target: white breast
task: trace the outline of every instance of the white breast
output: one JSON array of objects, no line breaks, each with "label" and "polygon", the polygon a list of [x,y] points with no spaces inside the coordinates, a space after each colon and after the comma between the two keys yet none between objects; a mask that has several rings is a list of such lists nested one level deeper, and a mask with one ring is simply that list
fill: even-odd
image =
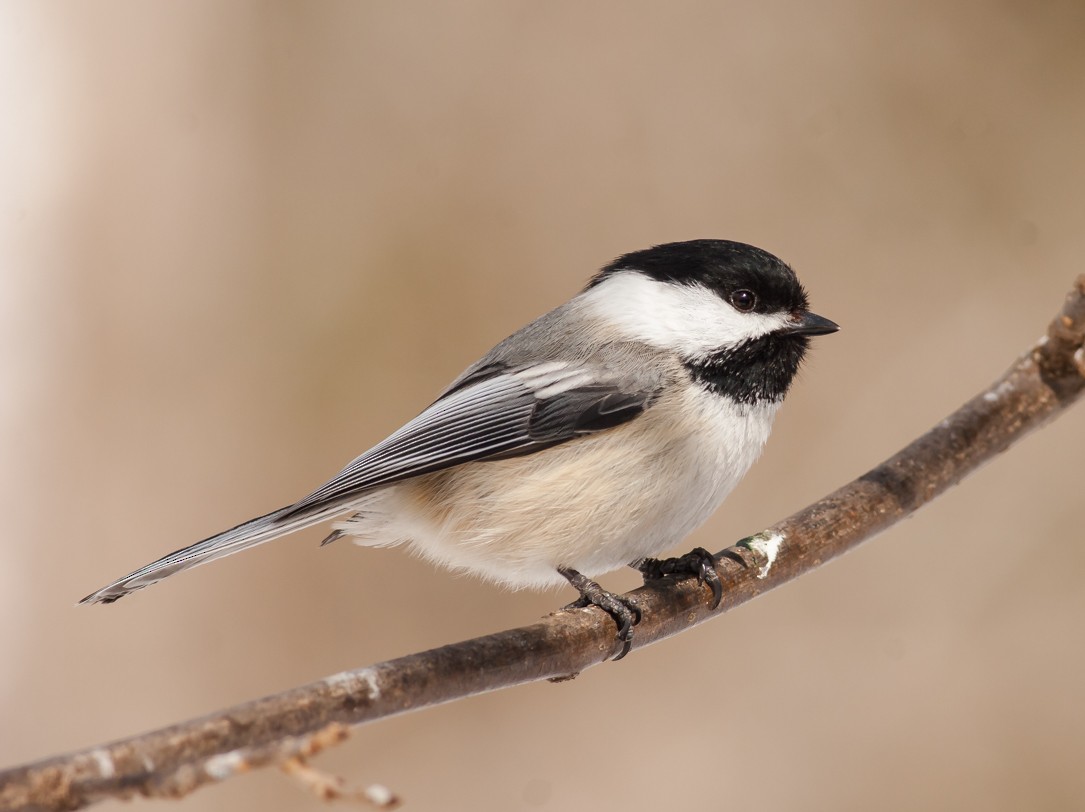
[{"label": "white breast", "polygon": [[626,565],[639,557],[658,556],[676,545],[712,513],[757,458],[766,442],[778,404],[742,406],[696,387],[677,395],[666,396],[629,424],[520,458],[476,463],[410,480],[371,494],[359,507],[361,514],[336,526],[370,546],[406,542],[422,556],[454,569],[463,569],[515,588],[565,583],[555,568],[567,565],[593,578]]}]

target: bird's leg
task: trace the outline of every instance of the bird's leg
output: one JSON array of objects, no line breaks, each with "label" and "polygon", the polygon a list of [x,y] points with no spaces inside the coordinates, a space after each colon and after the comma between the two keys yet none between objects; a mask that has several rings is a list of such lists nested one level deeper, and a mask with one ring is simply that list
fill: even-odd
[{"label": "bird's leg", "polygon": [[[717,569],[717,557],[703,548],[698,547],[684,555],[667,559],[645,558],[637,559],[629,565],[642,573],[645,583],[671,575],[684,576],[696,575],[699,583],[706,583],[710,586],[713,596],[712,609],[718,607],[722,598],[722,586]],[[746,566],[747,565],[738,552],[732,552],[730,548],[720,555],[736,560]]]},{"label": "bird's leg", "polygon": [[580,593],[579,599],[563,608],[568,609],[583,608],[589,606],[596,606],[602,609],[612,617],[618,626],[618,638],[622,645],[621,651],[612,659],[616,661],[622,659],[630,650],[633,637],[633,627],[641,620],[641,613],[632,600],[605,590],[598,584],[577,571],[567,567],[558,567],[557,571]]}]

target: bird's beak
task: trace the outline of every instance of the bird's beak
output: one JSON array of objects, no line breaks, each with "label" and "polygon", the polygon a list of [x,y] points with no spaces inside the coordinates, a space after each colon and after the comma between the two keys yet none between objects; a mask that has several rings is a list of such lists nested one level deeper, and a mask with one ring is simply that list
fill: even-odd
[{"label": "bird's beak", "polygon": [[828,319],[807,311],[801,311],[794,314],[794,320],[779,331],[787,335],[800,335],[809,336],[829,334],[840,330],[839,325]]}]

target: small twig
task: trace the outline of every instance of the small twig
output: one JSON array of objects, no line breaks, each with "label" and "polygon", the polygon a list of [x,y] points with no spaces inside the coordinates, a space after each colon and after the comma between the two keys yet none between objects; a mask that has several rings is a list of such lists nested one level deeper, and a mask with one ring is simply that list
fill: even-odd
[{"label": "small twig", "polygon": [[[105,798],[134,795],[180,797],[203,785],[267,764],[301,764],[318,739],[342,728],[488,691],[537,680],[565,678],[608,659],[615,647],[613,620],[598,609],[554,613],[529,627],[510,630],[341,674],[190,722],[0,773],[0,809],[71,810]],[[816,567],[865,541],[932,500],[991,458],[1062,412],[1085,392],[1085,276],[1081,276],[1045,336],[990,387],[889,460],[830,495],[746,541],[746,547],[729,551],[752,560],[750,568],[726,559],[719,568],[725,596],[717,610],[711,610],[711,589],[693,579],[660,581],[631,592],[644,613],[632,646],[637,649],[692,627]]]},{"label": "small twig", "polygon": [[295,756],[283,762],[280,766],[284,773],[292,777],[305,789],[324,801],[346,800],[360,803],[382,809],[393,809],[399,805],[399,800],[392,792],[382,785],[372,785],[363,790],[350,790],[344,778],[313,768],[303,756]]},{"label": "small twig", "polygon": [[393,809],[399,805],[399,799],[383,785],[372,785],[363,790],[351,790],[344,779],[313,767],[309,764],[308,759],[328,747],[341,743],[349,736],[349,729],[342,724],[333,723],[307,739],[298,752],[282,761],[279,766],[282,771],[292,777],[308,791],[325,801],[342,800],[359,802],[382,809]]}]

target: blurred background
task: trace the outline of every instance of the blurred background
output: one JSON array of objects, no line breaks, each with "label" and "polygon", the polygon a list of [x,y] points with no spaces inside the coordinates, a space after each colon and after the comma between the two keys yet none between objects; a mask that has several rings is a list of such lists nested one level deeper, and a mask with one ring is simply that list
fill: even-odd
[{"label": "blurred background", "polygon": [[[435,570],[400,551],[318,546],[320,528],[180,576],[113,606],[72,608],[82,595],[166,552],[298,498],[416,412],[490,345],[575,292],[596,269],[620,253],[661,242],[711,236],[751,241],[793,263],[819,311],[844,329],[818,342],[762,460],[719,514],[687,542],[720,549],[863,473],[979,391],[1041,334],[1082,265],[1085,248],[1085,6],[1077,2],[755,2],[169,3],[101,1],[0,5],[0,422],[5,523],[0,550],[0,765],[7,766],[143,731],[363,665],[531,621],[572,599],[572,590],[517,594]],[[1085,806],[1082,489],[1085,407],[1080,406],[917,515],[851,555],[715,622],[563,684],[521,687],[365,727],[317,764],[362,784],[384,782],[416,809],[724,808],[765,810],[1066,809]],[[208,810],[324,809],[272,770],[203,790],[186,804]],[[595,745],[601,732],[629,748],[623,755]],[[630,589],[636,575],[617,572],[603,583]]]}]

